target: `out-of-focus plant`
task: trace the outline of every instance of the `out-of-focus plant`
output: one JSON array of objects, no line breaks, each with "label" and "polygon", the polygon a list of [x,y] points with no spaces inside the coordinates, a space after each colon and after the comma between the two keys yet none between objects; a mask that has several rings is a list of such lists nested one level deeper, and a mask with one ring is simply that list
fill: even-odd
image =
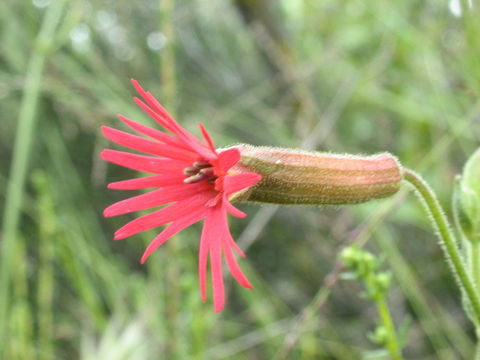
[{"label": "out-of-focus plant", "polygon": [[[391,273],[386,271],[379,271],[380,263],[376,257],[370,253],[353,245],[344,249],[340,255],[340,257],[348,271],[342,274],[342,279],[355,280],[359,280],[363,282],[365,290],[362,296],[375,302],[380,320],[374,332],[370,333],[368,337],[375,344],[384,348],[390,355],[392,359],[397,360],[403,359],[401,352],[402,347],[402,343],[397,334],[388,304],[388,296],[391,283]],[[375,352],[376,356],[380,355],[380,352]]]}]

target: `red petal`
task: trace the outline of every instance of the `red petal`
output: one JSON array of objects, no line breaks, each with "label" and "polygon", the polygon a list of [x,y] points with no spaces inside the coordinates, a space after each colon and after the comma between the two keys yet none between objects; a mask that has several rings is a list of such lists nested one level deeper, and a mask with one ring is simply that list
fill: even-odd
[{"label": "red petal", "polygon": [[205,128],[202,123],[198,123],[199,126],[203,136],[211,150],[216,153],[216,149],[213,143],[213,141]]},{"label": "red petal", "polygon": [[182,171],[185,167],[190,165],[190,163],[184,161],[164,159],[160,159],[156,157],[147,156],[134,154],[126,152],[107,149],[102,151],[100,155],[102,159],[134,170],[160,174],[176,171]]},{"label": "red petal", "polygon": [[[243,286],[250,289],[253,287],[240,268],[236,260],[231,248],[231,244],[228,239],[232,237],[229,233],[228,235],[224,237],[222,242],[224,254],[225,254],[226,261],[230,271],[236,280]],[[227,230],[228,232],[228,227]]]},{"label": "red petal", "polygon": [[[134,100],[136,104],[163,127],[167,130],[181,138],[185,136],[184,135],[185,130],[179,128],[170,122],[166,120],[159,114],[143,101],[140,99],[134,96]],[[145,99],[144,95],[142,97]]]},{"label": "red petal", "polygon": [[240,160],[240,152],[237,148],[232,148],[221,152],[218,156],[217,164],[216,164],[221,173],[225,173]]},{"label": "red petal", "polygon": [[207,189],[208,189],[208,184],[202,183],[196,184],[183,184],[173,185],[123,200],[113,204],[105,209],[103,213],[105,217],[111,217],[129,213],[131,212],[143,210],[173,202],[180,201],[193,196],[198,193]]},{"label": "red petal", "polygon": [[206,194],[199,194],[186,200],[181,201],[154,212],[131,221],[116,231],[114,235],[114,240],[119,240],[168,223],[180,218],[197,209],[204,208],[203,205],[210,195]]},{"label": "red petal", "polygon": [[230,236],[228,240],[229,240],[230,246],[236,251],[238,255],[244,258],[246,257],[246,255],[240,248],[233,238],[233,237]]},{"label": "red petal", "polygon": [[136,131],[140,133],[148,136],[152,138],[179,148],[185,149],[189,151],[192,150],[187,146],[186,146],[182,140],[178,138],[147,126],[134,121],[127,118],[121,115],[118,115],[118,118],[127,125]]},{"label": "red petal", "polygon": [[203,147],[204,145],[179,124],[174,119],[168,112],[156,99],[151,93],[144,90],[137,81],[132,79],[131,81],[137,91],[142,97],[146,102],[148,106],[140,101],[135,100],[140,107],[150,115],[163,126],[170,131],[175,134],[181,137],[184,137],[187,143],[193,142],[199,144]]},{"label": "red petal", "polygon": [[104,136],[113,142],[130,148],[139,151],[159,156],[184,161],[192,161],[197,158],[196,154],[186,150],[182,150],[170,145],[168,145],[154,141],[112,128],[106,126],[102,126],[101,129]]},{"label": "red petal", "polygon": [[182,183],[182,182],[185,177],[184,173],[176,173],[172,174],[167,174],[147,177],[125,180],[111,183],[106,186],[110,189],[123,190],[130,190],[143,189],[155,187],[160,187]]},{"label": "red petal", "polygon": [[[241,218],[245,217],[248,215],[233,206],[228,200],[225,194],[223,198],[223,203],[227,212],[234,216]],[[244,257],[246,257],[245,253],[242,251],[234,240],[232,236],[230,235],[228,241],[229,241],[231,247],[237,252],[239,256]],[[230,234],[228,227],[227,228],[227,229],[229,233]]]},{"label": "red petal", "polygon": [[239,218],[243,218],[247,216],[247,214],[233,206],[229,201],[225,199],[224,202],[226,209],[227,212],[232,215]]},{"label": "red petal", "polygon": [[207,268],[209,248],[210,248],[209,244],[209,240],[205,233],[207,228],[203,225],[199,249],[199,260],[198,264],[199,278],[199,285],[201,297],[203,302],[205,302],[207,298],[206,290],[207,274]]},{"label": "red petal", "polygon": [[151,254],[153,252],[170,238],[177,233],[199,221],[204,217],[205,213],[204,209],[199,209],[196,211],[191,213],[180,219],[175,221],[161,232],[160,234],[156,236],[148,246],[141,258],[141,263],[143,264]]},{"label": "red petal", "polygon": [[206,217],[202,233],[202,237],[208,242],[210,250],[210,259],[212,280],[214,307],[214,312],[220,312],[224,307],[225,303],[224,284],[222,270],[222,237],[225,237],[224,230],[225,226],[222,226],[222,223],[226,223],[226,219],[225,212],[221,206],[217,207],[211,208]]},{"label": "red petal", "polygon": [[181,138],[192,150],[200,155],[206,159],[211,160],[216,159],[216,153],[213,152],[203,144],[196,138],[191,134],[181,127],[175,122],[172,126],[172,123],[168,122],[160,115],[153,110],[146,104],[138,98],[134,98],[134,100],[138,106],[142,108],[145,112],[166,129],[170,131]]},{"label": "red petal", "polygon": [[232,194],[234,193],[252,186],[259,182],[262,178],[260,175],[252,172],[248,173],[244,173],[236,175],[225,176],[223,186],[223,191],[228,195]]}]

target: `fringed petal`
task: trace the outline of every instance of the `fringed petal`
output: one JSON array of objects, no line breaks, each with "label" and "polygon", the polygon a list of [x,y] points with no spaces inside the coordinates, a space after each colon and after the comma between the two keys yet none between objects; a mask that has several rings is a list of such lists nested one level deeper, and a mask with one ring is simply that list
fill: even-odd
[{"label": "fringed petal", "polygon": [[227,199],[224,199],[224,201],[225,207],[227,212],[233,216],[240,218],[243,218],[247,216],[247,214],[233,206]]},{"label": "fringed petal", "polygon": [[117,115],[119,119],[123,122],[128,126],[137,132],[170,145],[175,146],[178,148],[190,151],[192,150],[187,146],[186,146],[182,140],[174,136],[170,135],[166,133],[139,123],[127,118],[127,117],[121,115]]},{"label": "fringed petal", "polygon": [[126,152],[107,149],[101,152],[100,155],[104,160],[130,169],[152,173],[163,174],[174,171],[181,171],[190,163],[184,161],[165,159],[159,159],[158,157],[154,157],[134,154]]},{"label": "fringed petal", "polygon": [[235,148],[231,148],[221,152],[218,156],[216,163],[218,169],[220,174],[218,175],[222,175],[224,174],[233,166],[240,160],[240,152],[239,150]]},{"label": "fringed petal", "polygon": [[205,215],[205,210],[200,208],[193,212],[175,221],[161,232],[160,234],[156,236],[148,246],[141,258],[142,265],[152,253],[174,235],[186,228],[201,220]]},{"label": "fringed petal", "polygon": [[205,140],[210,148],[212,152],[216,153],[216,149],[214,145],[213,141],[205,128],[202,123],[198,123],[199,126],[202,134]]},{"label": "fringed petal", "polygon": [[174,185],[156,190],[143,194],[126,199],[113,204],[105,209],[103,213],[105,217],[111,217],[160,206],[172,202],[181,201],[194,196],[195,194],[200,193],[209,186],[203,183],[199,183],[197,184],[184,184]]},{"label": "fringed petal", "polygon": [[239,283],[246,288],[251,289],[253,287],[240,268],[236,260],[231,248],[231,243],[229,240],[231,237],[229,233],[228,235],[223,237],[222,242],[223,249],[228,267],[233,276],[237,281]]},{"label": "fringed petal", "polygon": [[109,127],[102,125],[101,129],[104,136],[111,141],[134,150],[140,151],[146,153],[168,158],[176,160],[187,161],[187,162],[192,161],[197,158],[197,155],[189,151],[180,149],[170,145],[157,142]]},{"label": "fringed petal", "polygon": [[109,183],[107,187],[110,189],[123,190],[131,190],[144,189],[156,187],[162,187],[181,183],[186,176],[182,173],[175,173],[171,174],[167,174],[145,177],[126,180]]},{"label": "fringed petal", "polygon": [[119,240],[168,223],[172,222],[181,217],[200,208],[203,208],[203,203],[208,199],[208,195],[202,194],[197,194],[197,195],[186,200],[181,201],[149,214],[140,217],[129,222],[115,232],[114,239]]},{"label": "fringed petal", "polygon": [[210,247],[209,242],[208,235],[206,232],[207,227],[203,225],[199,249],[198,271],[199,273],[199,287],[202,301],[205,302],[207,298],[206,288],[207,284],[207,274],[208,256]]},{"label": "fringed petal", "polygon": [[208,241],[210,258],[212,281],[214,308],[214,312],[219,312],[223,309],[225,304],[224,283],[222,269],[222,237],[224,236],[222,222],[226,222],[225,213],[221,206],[218,206],[209,210],[206,216],[202,236]]}]

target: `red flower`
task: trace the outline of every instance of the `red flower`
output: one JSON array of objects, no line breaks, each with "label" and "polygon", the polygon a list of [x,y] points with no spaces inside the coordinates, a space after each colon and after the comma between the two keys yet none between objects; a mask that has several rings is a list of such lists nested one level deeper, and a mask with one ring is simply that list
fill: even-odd
[{"label": "red flower", "polygon": [[104,210],[104,216],[109,217],[170,204],[147,215],[142,216],[126,224],[115,232],[114,239],[119,240],[156,227],[170,223],[148,246],[141,259],[143,264],[150,254],[174,235],[189,226],[205,218],[202,231],[199,250],[199,281],[202,300],[206,301],[206,277],[208,256],[210,260],[215,313],[221,311],[225,303],[222,270],[222,253],[225,258],[227,265],[235,279],[246,288],[252,287],[238,265],[233,251],[245,257],[231,236],[227,221],[227,213],[237,217],[245,217],[246,214],[234,207],[229,200],[229,196],[255,184],[262,179],[260,175],[235,166],[240,159],[240,151],[235,148],[220,150],[215,148],[209,135],[201,123],[199,126],[205,142],[195,137],[178,124],[149,92],[144,91],[136,80],[131,81],[143,100],[134,97],[135,103],[172,135],[146,126],[119,115],[120,120],[139,133],[150,137],[146,138],[104,126],[102,128],[103,135],[111,141],[137,151],[154,155],[148,156],[113,150],[104,150],[100,156],[105,160],[135,170],[156,174],[152,176],[110,183],[107,187],[111,189],[129,190],[151,188],[158,189],[113,204]]}]

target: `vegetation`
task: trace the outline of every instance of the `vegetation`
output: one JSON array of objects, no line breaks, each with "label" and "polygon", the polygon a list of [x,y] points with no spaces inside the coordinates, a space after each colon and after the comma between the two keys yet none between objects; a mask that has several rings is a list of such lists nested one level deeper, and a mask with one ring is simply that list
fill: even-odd
[{"label": "vegetation", "polygon": [[143,249],[158,231],[151,231],[117,243],[112,240],[113,231],[135,215],[104,220],[101,210],[126,194],[105,189],[108,182],[133,177],[134,172],[102,162],[97,153],[111,145],[99,134],[100,125],[120,126],[116,113],[153,125],[130,99],[134,92],[128,80],[136,77],[192,132],[199,135],[196,122],[204,123],[219,147],[242,143],[363,154],[391,151],[405,166],[422,174],[435,190],[450,219],[454,178],[480,143],[480,54],[478,7],[469,8],[469,0],[445,2],[407,0],[402,2],[267,0],[104,1],[94,0],[5,0],[0,15],[0,98],[3,116],[0,122],[0,207],[3,216],[0,262],[0,359],[345,359],[387,359],[389,354],[368,339],[368,331],[379,337],[377,311],[371,299],[358,297],[360,283],[342,281],[341,251],[348,245],[367,249],[391,277],[380,304],[393,320],[404,359],[472,359],[476,342],[474,329],[463,310],[461,297],[422,207],[407,187],[393,198],[350,207],[312,207],[240,206],[250,216],[231,222],[232,233],[249,257],[239,261],[255,288],[249,291],[229,281],[227,307],[221,314],[214,314],[210,300],[203,305],[198,292],[197,265],[199,226],[188,229],[167,243],[142,266],[139,262]]}]

